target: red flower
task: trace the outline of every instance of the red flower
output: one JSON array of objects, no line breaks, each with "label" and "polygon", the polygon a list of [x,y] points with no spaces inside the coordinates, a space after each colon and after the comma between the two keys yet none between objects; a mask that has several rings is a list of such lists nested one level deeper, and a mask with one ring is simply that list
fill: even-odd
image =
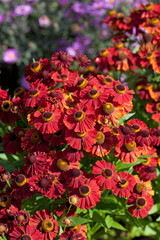
[{"label": "red flower", "polygon": [[77,230],[72,230],[74,231],[66,231],[61,234],[59,240],[69,240],[67,239],[75,240],[73,239],[78,240],[86,240],[86,239],[82,234],[77,232]]},{"label": "red flower", "polygon": [[77,162],[81,160],[84,156],[83,152],[80,150],[78,150],[74,148],[68,146],[64,151],[64,152],[66,159],[68,159],[69,162]]},{"label": "red flower", "polygon": [[103,157],[104,156],[108,154],[112,148],[112,137],[111,130],[108,126],[106,127],[100,131],[97,132],[96,141],[96,143],[88,150],[87,148],[87,152],[90,152],[92,155],[97,156]]},{"label": "red flower", "polygon": [[136,136],[136,141],[137,145],[144,147],[147,146],[147,147],[151,147],[153,139],[152,138],[149,131],[145,129],[140,131],[139,131]]},{"label": "red flower", "polygon": [[90,179],[86,179],[84,183],[79,188],[71,190],[69,193],[70,196],[75,194],[76,195],[78,196],[79,200],[78,204],[77,206],[82,209],[89,209],[94,207],[100,200],[100,191],[98,185],[97,186],[96,181]]},{"label": "red flower", "polygon": [[154,194],[154,191],[152,189],[152,185],[150,180],[146,181],[141,180],[138,175],[135,175],[134,177],[136,181],[136,184],[134,188],[134,192],[140,195],[142,194],[142,191],[144,191],[151,196],[155,195]]},{"label": "red flower", "polygon": [[95,118],[94,114],[93,109],[86,108],[82,105],[80,104],[75,108],[71,108],[69,109],[64,117],[63,121],[67,128],[71,130],[74,129],[75,132],[83,133],[88,131],[88,130],[93,128],[95,124]]},{"label": "red flower", "polygon": [[2,102],[3,101],[7,99],[7,94],[8,96],[7,91],[1,89],[1,85],[0,88],[0,105]]},{"label": "red flower", "polygon": [[115,194],[117,196],[119,193],[119,197],[127,197],[131,196],[131,195],[133,191],[134,185],[135,187],[136,182],[134,178],[131,174],[124,172],[120,172],[119,174],[120,180],[117,181],[117,184],[114,185],[112,189],[113,194]]},{"label": "red flower", "polygon": [[103,160],[99,161],[97,161],[93,167],[93,169],[92,173],[97,175],[98,173],[98,176],[94,177],[94,179],[100,187],[103,183],[103,189],[112,189],[112,188],[116,183],[117,178],[118,180],[118,175],[115,169],[115,166],[110,163]]},{"label": "red flower", "polygon": [[51,145],[52,147],[64,145],[65,144],[64,133],[64,129],[60,129],[60,130],[54,133],[50,134],[44,134],[43,137],[45,141],[51,143]]},{"label": "red flower", "polygon": [[44,172],[44,168],[45,170],[49,169],[49,167],[51,163],[51,157],[50,157],[46,154],[43,152],[34,152],[33,154],[28,156],[29,157],[24,157],[24,163],[26,163],[25,168],[26,172],[28,177],[32,177],[31,176],[40,174]]},{"label": "red flower", "polygon": [[138,119],[132,119],[127,122],[127,123],[130,128],[131,128],[132,132],[136,133],[140,131],[141,130],[148,130],[148,128],[146,124],[142,121]]},{"label": "red flower", "polygon": [[49,213],[51,212],[47,210],[40,210],[42,211],[38,211],[31,217],[29,222],[29,226],[32,226],[37,229],[41,232],[41,236],[42,240],[46,240],[55,239],[56,236],[58,232],[58,223],[54,218],[53,214]]},{"label": "red flower", "polygon": [[71,56],[65,52],[61,51],[59,52],[57,52],[53,54],[51,60],[54,65],[59,68],[65,67],[63,68],[69,68],[73,62],[73,60]]},{"label": "red flower", "polygon": [[67,184],[69,184],[69,188],[77,188],[84,184],[84,182],[85,176],[84,176],[82,171],[81,170],[77,168],[72,168],[74,169],[70,169],[70,170],[65,172],[63,175],[64,178]]},{"label": "red flower", "polygon": [[129,142],[123,145],[119,144],[116,146],[114,154],[115,154],[115,156],[122,160],[125,163],[132,163],[136,162],[138,157],[141,156],[141,148],[137,146],[135,141],[130,141],[132,142]]},{"label": "red flower", "polygon": [[151,117],[152,119],[159,123],[160,123],[160,102],[151,102],[153,103],[148,103],[146,106],[146,111],[150,113],[153,113]]},{"label": "red flower", "polygon": [[153,141],[153,145],[157,145],[156,146],[160,145],[160,127],[159,125],[158,129],[152,128],[150,130],[150,134],[152,137]]},{"label": "red flower", "polygon": [[156,170],[154,166],[144,166],[141,168],[141,172],[139,176],[144,180],[142,181],[146,181],[156,179],[157,175]]},{"label": "red flower", "polygon": [[24,239],[31,240],[41,240],[43,239],[40,232],[34,227],[26,225],[27,226],[23,226],[15,228],[14,229],[12,233],[10,233],[10,240],[17,240],[22,239],[26,240]]},{"label": "red flower", "polygon": [[61,111],[58,109],[53,110],[48,108],[45,108],[43,113],[39,112],[41,111],[37,111],[34,113],[34,117],[33,122],[35,128],[45,134],[51,134],[56,132],[60,130],[59,123],[59,122],[61,118]]},{"label": "red flower", "polygon": [[75,56],[76,61],[78,62],[80,67],[86,67],[86,66],[91,64],[91,60],[87,58],[87,56],[83,54],[79,54]]},{"label": "red flower", "polygon": [[147,216],[149,211],[151,210],[154,203],[152,197],[151,199],[150,195],[145,193],[145,191],[143,191],[141,197],[139,194],[133,193],[130,197],[127,202],[128,205],[133,205],[127,209],[129,210],[128,211],[133,214],[131,215],[135,217],[139,217],[143,218]]},{"label": "red flower", "polygon": [[36,152],[49,152],[50,148],[47,143],[43,140],[43,137],[41,133],[35,129],[28,129],[30,130],[26,131],[25,136],[21,138],[22,142],[22,146],[21,144],[23,150],[27,151],[25,152],[31,152],[29,153]]},{"label": "red flower", "polygon": [[[87,131],[82,133],[76,132],[75,132],[72,130],[66,130],[65,133],[65,137],[67,144],[68,144],[73,148],[78,149],[76,150],[81,150],[83,148],[83,149],[87,151],[88,150],[92,147],[92,145],[96,143],[96,139],[97,131],[95,129],[91,129]],[[83,147],[82,147],[82,143],[83,143]]]},{"label": "red flower", "polygon": [[30,90],[25,93],[24,96],[23,101],[26,107],[44,107],[46,103],[45,102],[47,95],[47,89],[48,89],[45,85],[41,83],[36,81],[36,82],[30,84]]},{"label": "red flower", "polygon": [[5,100],[1,102],[0,109],[0,120],[5,123],[9,124],[17,121],[17,119],[18,121],[20,117],[19,116],[16,112],[12,111],[13,110],[15,105],[14,104],[14,99],[11,101],[10,97],[8,100]]},{"label": "red flower", "polygon": [[124,103],[132,101],[133,96],[134,92],[133,90],[129,90],[127,86],[123,86],[120,81],[116,81],[118,82],[113,82],[113,87],[107,87],[110,95],[111,96],[113,97],[114,95],[114,101],[115,101],[121,105],[125,104]]}]

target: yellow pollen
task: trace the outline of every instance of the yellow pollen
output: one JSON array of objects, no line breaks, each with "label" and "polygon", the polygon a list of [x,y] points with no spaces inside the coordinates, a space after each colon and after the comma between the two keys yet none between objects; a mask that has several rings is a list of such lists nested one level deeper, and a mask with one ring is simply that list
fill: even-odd
[{"label": "yellow pollen", "polygon": [[76,133],[78,137],[82,138],[86,136],[87,134],[87,132],[81,133],[77,133],[79,132]]},{"label": "yellow pollen", "polygon": [[96,141],[97,139],[97,144],[101,145],[102,144],[104,143],[105,139],[105,135],[101,132],[97,132]]},{"label": "yellow pollen", "polygon": [[109,51],[108,49],[105,49],[100,52],[100,56],[105,57],[108,55]]},{"label": "yellow pollen", "polygon": [[45,232],[51,232],[54,228],[54,224],[51,220],[47,219],[46,219],[44,220],[43,220],[41,224],[42,228],[44,231]]},{"label": "yellow pollen", "polygon": [[69,164],[67,160],[65,159],[58,159],[57,164],[57,166],[60,170],[65,171],[69,169]]},{"label": "yellow pollen", "polygon": [[127,151],[131,152],[135,150],[136,148],[136,143],[137,142],[134,141],[130,142],[126,144],[124,144]]},{"label": "yellow pollen", "polygon": [[6,100],[2,102],[1,107],[2,111],[4,112],[8,112],[11,108],[13,105],[13,103],[11,102],[12,101]]},{"label": "yellow pollen", "polygon": [[37,73],[35,72],[39,72],[42,68],[42,66],[40,62],[39,61],[35,61],[37,62],[32,63],[30,68],[32,72]]}]

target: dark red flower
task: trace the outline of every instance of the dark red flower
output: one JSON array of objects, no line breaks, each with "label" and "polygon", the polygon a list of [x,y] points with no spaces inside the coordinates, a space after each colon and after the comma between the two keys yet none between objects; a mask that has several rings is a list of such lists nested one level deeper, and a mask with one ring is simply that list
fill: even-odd
[{"label": "dark red flower", "polygon": [[71,56],[65,52],[61,51],[59,52],[57,52],[53,54],[51,60],[54,65],[59,68],[65,67],[63,68],[69,68],[73,62],[73,60]]},{"label": "dark red flower", "polygon": [[48,144],[48,143],[45,142],[42,135],[40,131],[38,131],[35,129],[28,129],[30,130],[26,131],[25,136],[21,138],[22,142],[22,146],[21,144],[23,150],[26,150],[24,151],[32,153],[35,152],[49,152],[50,148]]},{"label": "dark red flower", "polygon": [[154,203],[153,200],[150,195],[145,193],[145,191],[143,191],[141,197],[139,194],[133,193],[129,198],[127,201],[128,206],[129,205],[133,205],[132,206],[128,208],[128,210],[132,215],[132,216],[136,217],[140,217],[143,218],[147,216],[149,211],[151,210]]},{"label": "dark red flower", "polygon": [[118,175],[115,169],[115,166],[110,163],[105,161],[106,160],[100,160],[102,161],[97,161],[93,167],[93,169],[92,173],[99,176],[94,177],[94,179],[97,183],[99,186],[103,185],[103,189],[112,189],[112,188],[116,183],[116,182],[118,179]]},{"label": "dark red flower", "polygon": [[33,227],[41,232],[41,238],[42,240],[46,240],[55,239],[56,236],[58,232],[58,223],[54,218],[53,214],[51,214],[51,212],[47,210],[40,210],[42,211],[38,211],[30,218],[29,225],[29,226],[33,226]]},{"label": "dark red flower", "polygon": [[63,175],[64,178],[67,184],[69,184],[69,188],[77,188],[81,186],[82,185],[83,185],[85,177],[83,174],[83,173],[80,169],[76,168],[72,168],[74,169],[70,169],[70,170],[65,172]]},{"label": "dark red flower", "polygon": [[131,196],[132,192],[133,194],[133,189],[136,183],[135,179],[134,178],[131,174],[124,172],[120,172],[119,175],[120,180],[117,181],[117,184],[114,185],[112,189],[113,194],[115,194],[117,196],[119,193],[119,197],[127,197]]},{"label": "dark red flower", "polygon": [[96,182],[96,181],[89,179],[85,179],[84,184],[83,184],[76,189],[69,191],[69,195],[77,195],[79,199],[77,206],[82,209],[89,209],[94,207],[100,200],[100,190]]},{"label": "dark red flower", "polygon": [[66,231],[61,234],[59,240],[69,240],[67,239],[74,240],[86,240],[86,238],[81,234],[76,231],[78,230],[75,230],[71,231]]},{"label": "dark red flower", "polygon": [[23,226],[15,228],[14,229],[10,235],[10,240],[20,240],[18,239],[25,240],[43,240],[43,239],[40,232],[35,228],[36,227],[25,225],[27,226]]},{"label": "dark red flower", "polygon": [[91,64],[91,60],[87,58],[87,56],[83,54],[79,54],[75,56],[76,61],[78,62],[80,67],[85,67]]}]

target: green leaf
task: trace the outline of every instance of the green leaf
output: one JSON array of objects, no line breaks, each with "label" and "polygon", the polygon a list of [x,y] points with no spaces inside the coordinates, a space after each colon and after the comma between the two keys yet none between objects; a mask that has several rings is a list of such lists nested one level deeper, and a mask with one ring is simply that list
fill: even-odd
[{"label": "green leaf", "polygon": [[[159,211],[160,209],[160,204],[159,203],[155,203],[157,204],[154,204],[152,208],[149,212],[149,215],[153,214]],[[157,221],[157,220],[156,219],[156,221]]]},{"label": "green leaf", "polygon": [[93,213],[93,217],[92,217],[94,221],[102,225],[103,227],[108,229],[105,221],[103,218],[98,212],[94,211]]},{"label": "green leaf", "polygon": [[118,222],[112,221],[112,228],[118,229],[123,231],[127,231],[127,229],[125,228],[120,224]]},{"label": "green leaf", "polygon": [[119,120],[119,124],[117,125],[119,125],[123,124],[126,120],[130,119],[134,114],[135,116],[135,113],[130,113],[124,116],[120,119]]},{"label": "green leaf", "polygon": [[111,227],[113,223],[113,218],[109,215],[107,215],[106,219],[105,217],[105,222],[108,228],[112,228]]}]

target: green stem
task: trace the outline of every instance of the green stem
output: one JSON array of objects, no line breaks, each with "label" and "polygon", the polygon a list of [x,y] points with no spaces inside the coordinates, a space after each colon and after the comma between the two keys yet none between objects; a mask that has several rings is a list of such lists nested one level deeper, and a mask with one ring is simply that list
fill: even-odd
[{"label": "green stem", "polygon": [[28,127],[28,123],[26,123],[22,116],[20,112],[18,112],[18,114],[20,117],[23,123]]}]

